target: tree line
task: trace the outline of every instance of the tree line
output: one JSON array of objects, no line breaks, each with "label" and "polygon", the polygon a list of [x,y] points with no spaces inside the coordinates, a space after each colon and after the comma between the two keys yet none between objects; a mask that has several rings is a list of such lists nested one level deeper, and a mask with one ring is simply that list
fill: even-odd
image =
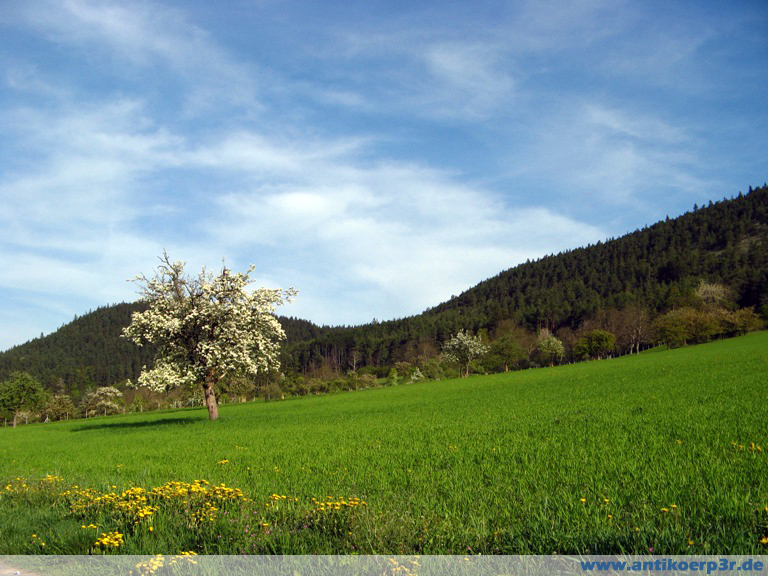
[{"label": "tree line", "polygon": [[[199,387],[200,378],[187,378],[179,372],[170,383],[152,373],[165,370],[174,357],[161,350],[154,370],[144,370],[136,385],[127,380],[121,390],[112,386],[98,387],[87,392],[76,406],[69,395],[49,392],[31,374],[17,371],[0,384],[0,417],[15,427],[20,420],[47,421],[105,415],[156,408],[207,405],[212,419],[218,417],[218,401],[214,394],[212,412],[211,389],[223,399],[244,401],[259,396],[267,400],[297,395],[396,385],[402,383],[504,371],[588,360],[599,360],[623,353],[639,353],[643,347],[661,344],[673,347],[739,335],[763,327],[765,322],[750,308],[738,308],[728,287],[701,281],[684,307],[675,308],[651,320],[646,310],[636,307],[608,311],[584,323],[576,331],[564,328],[554,333],[544,326],[536,335],[510,322],[493,335],[481,329],[476,335],[462,329],[444,342],[438,354],[420,356],[414,361],[398,361],[390,368],[385,378],[378,378],[373,371],[363,368],[325,377],[293,374],[287,377],[273,356],[265,370],[254,370],[250,375],[235,358],[221,357],[229,346],[231,331],[244,338],[239,327],[225,327],[212,339],[204,335],[206,345],[217,349],[214,360],[204,358],[195,360],[186,354],[178,369],[184,370],[191,360],[208,374],[219,370],[216,383],[206,381]],[[167,307],[165,301],[153,303],[151,314],[137,313],[124,333],[128,336],[144,338],[147,323],[162,330],[162,339],[173,338],[186,347],[194,340],[190,335],[198,332],[200,313],[190,314],[187,306],[196,306],[194,300],[180,307],[176,302],[166,313],[193,320],[174,337],[165,333],[169,318],[160,318],[156,309]],[[218,311],[203,319],[206,326],[212,326],[211,318],[230,316],[233,288],[225,285],[223,305],[205,297],[206,309],[213,303]],[[276,321],[267,308],[246,313]],[[262,331],[262,335],[278,343],[282,335]],[[246,301],[235,305],[251,308]]]}]

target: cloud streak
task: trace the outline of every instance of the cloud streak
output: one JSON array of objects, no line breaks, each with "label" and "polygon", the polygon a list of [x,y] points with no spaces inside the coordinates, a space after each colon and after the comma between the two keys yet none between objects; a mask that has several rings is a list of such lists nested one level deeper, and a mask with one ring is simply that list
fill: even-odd
[{"label": "cloud streak", "polygon": [[129,4],[86,0],[41,1],[24,4],[19,16],[24,23],[50,42],[63,48],[83,66],[112,77],[118,83],[131,80],[141,82],[151,77],[150,88],[158,91],[160,97],[173,99],[180,85],[168,85],[168,73],[182,86],[184,113],[196,115],[210,112],[211,107],[225,104],[248,107],[252,111],[259,109],[257,94],[258,70],[236,60],[211,39],[207,32],[189,20],[184,11],[155,2],[141,1]]}]

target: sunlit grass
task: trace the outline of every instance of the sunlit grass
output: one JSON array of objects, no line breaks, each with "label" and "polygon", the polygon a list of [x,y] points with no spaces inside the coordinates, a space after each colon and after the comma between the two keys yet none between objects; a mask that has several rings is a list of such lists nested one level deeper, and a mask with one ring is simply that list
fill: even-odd
[{"label": "sunlit grass", "polygon": [[[0,429],[0,553],[132,553],[289,553],[489,554],[496,553],[759,553],[768,541],[768,332],[700,346],[562,367],[273,402],[221,406],[221,420],[210,422],[204,409],[92,419]],[[196,481],[239,491],[240,497],[227,502],[149,499],[134,510],[116,510],[90,505],[75,511],[69,490],[92,490],[92,497],[118,501],[133,489],[146,495],[165,486],[193,486]]]}]

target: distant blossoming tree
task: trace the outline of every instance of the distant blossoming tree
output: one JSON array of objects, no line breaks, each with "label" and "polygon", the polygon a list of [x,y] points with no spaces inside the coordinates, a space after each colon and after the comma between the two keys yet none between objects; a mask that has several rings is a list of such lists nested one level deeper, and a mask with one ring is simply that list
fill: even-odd
[{"label": "distant blossoming tree", "polygon": [[296,295],[296,290],[266,289],[248,290],[253,265],[244,273],[234,273],[224,266],[217,277],[203,269],[196,278],[184,274],[184,262],[171,262],[165,252],[154,278],[140,276],[134,279],[142,285],[140,293],[149,309],[132,314],[132,321],[122,335],[140,345],[148,341],[158,346],[158,354],[153,369],[144,368],[137,383],[154,391],[162,391],[181,385],[201,385],[210,419],[218,419],[217,386],[226,377],[257,374],[279,368],[279,345],[285,334],[274,313],[276,307],[291,300]]},{"label": "distant blossoming tree", "polygon": [[462,368],[462,375],[466,377],[470,372],[470,363],[477,358],[484,356],[489,351],[489,347],[484,343],[480,337],[472,335],[461,329],[457,334],[444,343],[442,350],[442,355],[446,360],[458,363]]},{"label": "distant blossoming tree", "polygon": [[542,356],[549,365],[550,367],[554,365],[555,360],[560,361],[566,352],[561,341],[553,335],[546,328],[540,329],[538,344],[538,349]]},{"label": "distant blossoming tree", "polygon": [[100,414],[106,415],[119,413],[121,411],[122,393],[115,387],[107,386],[109,387],[100,387],[89,392],[82,400],[82,404],[86,418]]},{"label": "distant blossoming tree", "polygon": [[76,409],[71,399],[68,395],[55,395],[49,398],[43,409],[43,412],[46,417],[46,421],[55,420],[69,419],[70,416],[74,417],[76,413]]}]

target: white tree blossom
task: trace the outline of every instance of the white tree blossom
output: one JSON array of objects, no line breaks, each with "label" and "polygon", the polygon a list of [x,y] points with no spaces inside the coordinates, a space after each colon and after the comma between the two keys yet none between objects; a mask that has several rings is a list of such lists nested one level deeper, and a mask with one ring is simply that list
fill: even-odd
[{"label": "white tree blossom", "polygon": [[131,323],[122,334],[139,345],[149,342],[159,346],[154,368],[143,370],[137,384],[158,392],[182,385],[201,384],[211,419],[219,418],[215,387],[223,378],[235,374],[253,375],[279,368],[279,346],[285,335],[274,311],[277,306],[290,301],[296,294],[295,290],[265,289],[248,290],[254,265],[244,273],[234,273],[224,266],[216,277],[204,269],[196,278],[185,275],[183,262],[171,262],[165,252],[154,278],[139,276],[135,280],[143,285],[139,293],[149,309],[133,314]]},{"label": "white tree blossom", "polygon": [[461,329],[456,335],[443,344],[442,355],[446,360],[455,362],[461,365],[464,376],[468,376],[470,371],[470,363],[475,359],[483,356],[489,351],[489,347],[484,343],[480,337],[472,335]]},{"label": "white tree blossom", "polygon": [[117,400],[122,400],[122,393],[115,387],[107,386],[109,387],[100,387],[90,392],[83,398],[82,403],[86,417],[93,416],[97,414],[114,414],[120,412],[121,407]]},{"label": "white tree blossom", "polygon": [[538,345],[537,347],[544,358],[549,364],[549,366],[553,366],[556,359],[560,361],[565,353],[564,346],[560,340],[550,333],[548,329],[542,328],[539,334]]}]

